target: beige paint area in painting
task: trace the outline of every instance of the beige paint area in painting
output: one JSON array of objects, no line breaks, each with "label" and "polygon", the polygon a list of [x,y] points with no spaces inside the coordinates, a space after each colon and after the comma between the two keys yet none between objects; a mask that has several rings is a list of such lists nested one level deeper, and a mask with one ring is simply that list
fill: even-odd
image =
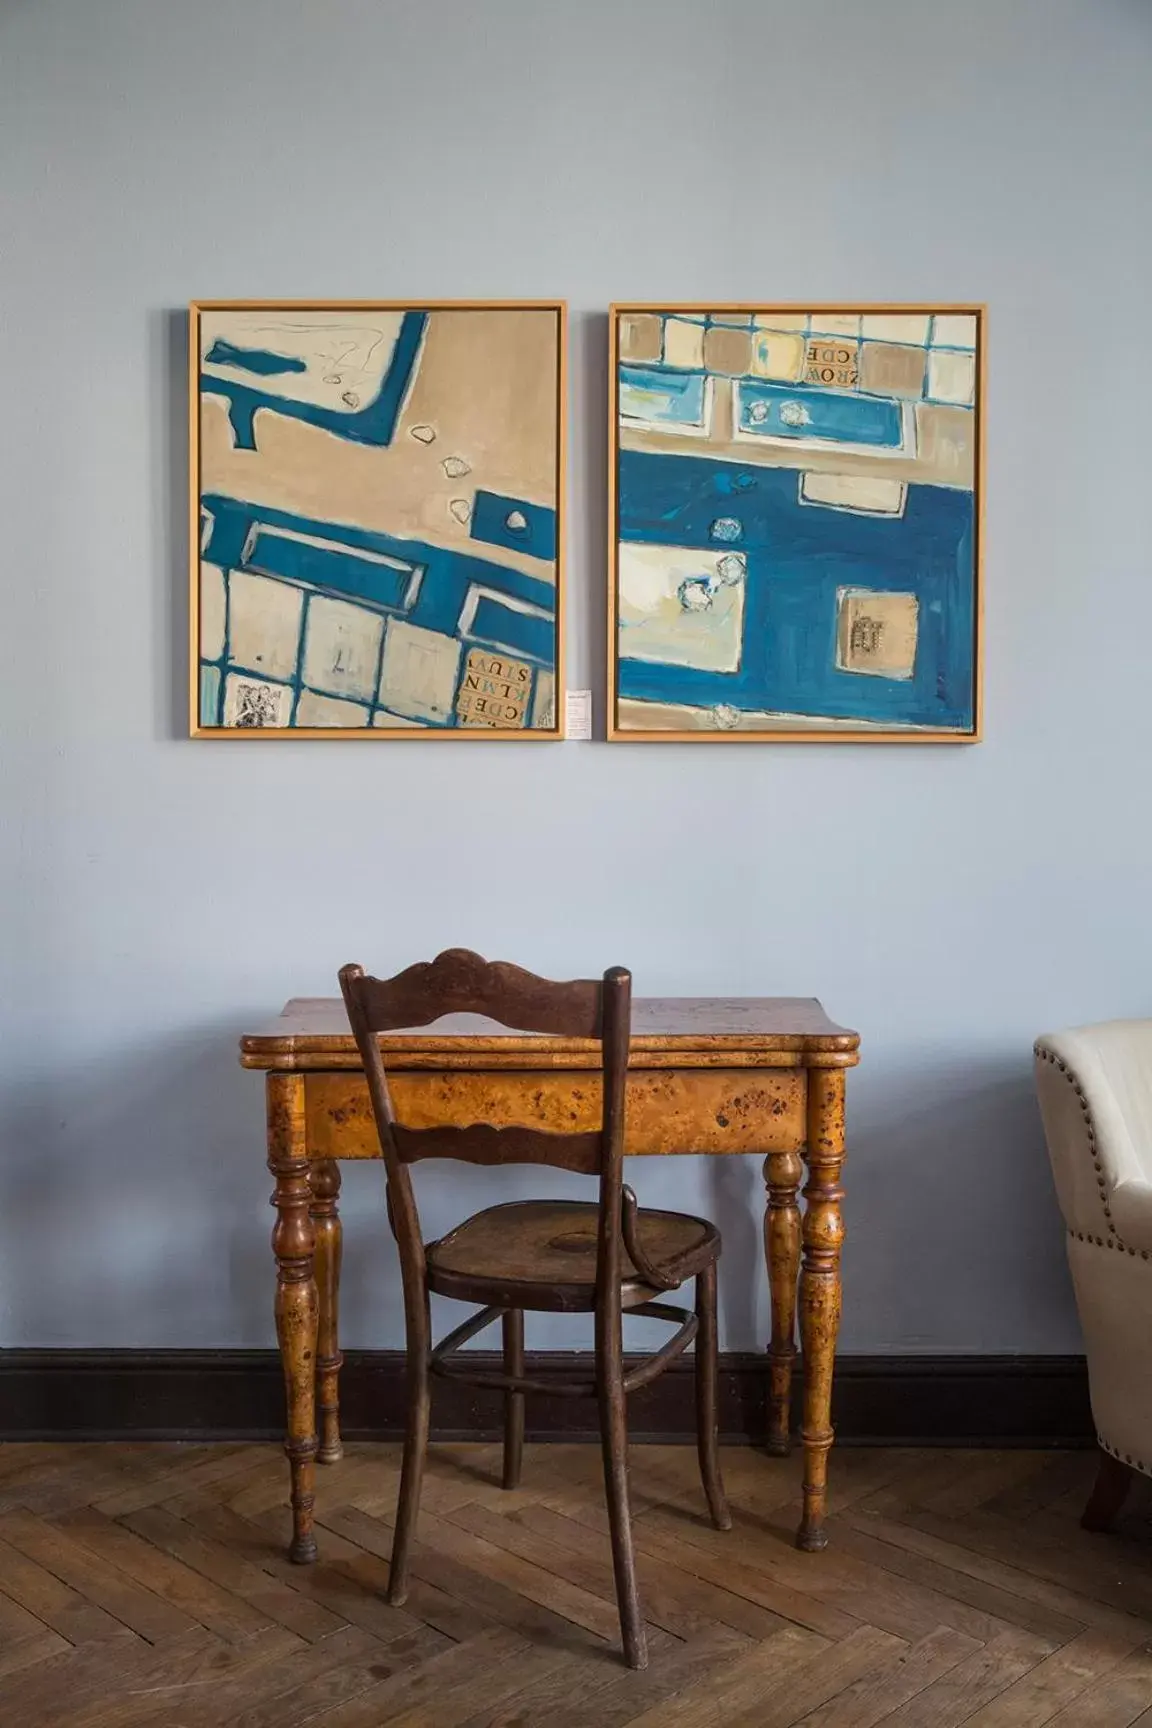
[{"label": "beige paint area in painting", "polygon": [[[484,555],[484,545],[471,539],[472,499],[479,488],[556,509],[558,486],[558,393],[560,318],[551,308],[463,308],[431,311],[418,363],[390,446],[381,448],[359,444],[269,409],[256,412],[256,451],[237,450],[222,397],[202,395],[200,437],[201,489],[316,518]],[[503,564],[544,580],[554,579],[554,565],[502,547],[492,554]],[[378,324],[382,314],[339,312],[340,325]],[[230,337],[229,320],[253,315],[213,313],[212,335]],[[333,322],[334,312],[292,315]],[[237,326],[230,338],[241,343],[247,331]]]}]

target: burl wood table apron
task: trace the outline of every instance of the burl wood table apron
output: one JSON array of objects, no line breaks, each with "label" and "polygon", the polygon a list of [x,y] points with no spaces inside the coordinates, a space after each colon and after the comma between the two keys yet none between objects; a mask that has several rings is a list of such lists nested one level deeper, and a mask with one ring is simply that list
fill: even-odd
[{"label": "burl wood table apron", "polygon": [[[802,1439],[806,1458],[798,1547],[813,1551],[823,1546],[835,1344],[841,1307],[840,1257],[845,1070],[858,1062],[859,1035],[830,1022],[814,998],[640,998],[634,1002],[625,1139],[626,1154],[652,1156],[762,1154],[767,1195],[764,1237],[771,1296],[769,1452],[787,1454],[797,1311],[804,1368]],[[315,1460],[334,1465],[341,1457],[337,1326],[342,1228],[338,1214],[339,1160],[381,1156],[358,1055],[340,999],[293,999],[274,1024],[241,1039],[241,1065],[266,1072],[268,1164],[275,1178],[276,1325],[287,1390],[287,1441],[294,1526],[289,1557],[303,1563],[317,1556],[313,1522]],[[463,1015],[382,1037],[397,1116],[414,1129],[483,1122],[567,1131],[596,1130],[600,1121],[599,1047],[584,1040],[515,1032],[478,1016]],[[804,1214],[798,1205],[805,1165]]]}]

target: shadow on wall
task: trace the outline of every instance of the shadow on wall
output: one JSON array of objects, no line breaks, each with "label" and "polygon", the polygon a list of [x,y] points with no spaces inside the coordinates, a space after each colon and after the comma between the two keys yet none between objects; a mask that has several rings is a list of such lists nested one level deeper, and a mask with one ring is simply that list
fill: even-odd
[{"label": "shadow on wall", "polygon": [[168,676],[155,679],[154,735],[159,738],[188,739],[189,580],[189,321],[186,309],[153,311],[148,318],[149,374],[153,396],[150,406],[150,447],[153,469],[149,493],[151,513],[151,570],[168,574],[167,582],[157,578],[154,623],[154,666],[168,668]]}]

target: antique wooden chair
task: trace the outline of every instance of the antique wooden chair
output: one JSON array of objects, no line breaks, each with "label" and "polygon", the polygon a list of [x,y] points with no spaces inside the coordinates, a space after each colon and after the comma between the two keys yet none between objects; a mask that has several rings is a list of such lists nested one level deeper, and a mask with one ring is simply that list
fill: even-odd
[{"label": "antique wooden chair", "polygon": [[[417,1517],[430,1417],[430,1373],[505,1392],[503,1486],[513,1489],[520,1479],[526,1392],[598,1398],[614,1573],[625,1655],[630,1668],[647,1665],[645,1630],[636,1579],[628,1496],[626,1395],[656,1378],[695,1338],[698,1456],[711,1519],[718,1529],[730,1528],[717,1455],[716,1269],[721,1238],[709,1221],[677,1213],[641,1210],[621,1174],[631,1011],[631,975],[615,967],[600,980],[552,983],[506,963],[488,963],[467,950],[449,950],[388,980],[375,979],[353,964],[341,969],[340,984],[365,1071],[386,1170],[388,1217],[399,1248],[405,1303],[409,1405],[387,1599],[398,1605],[406,1599],[409,1552]],[[478,1013],[516,1030],[599,1040],[602,1049],[603,1111],[597,1131],[560,1134],[524,1126],[496,1127],[483,1123],[413,1130],[395,1120],[378,1034],[430,1023],[452,1011]],[[480,1164],[539,1163],[599,1177],[599,1202],[521,1201],[483,1210],[435,1242],[424,1244],[408,1165],[431,1156]],[[534,1381],[524,1370],[524,1310],[593,1313],[595,1317],[594,1377],[559,1383]],[[621,1348],[623,1311],[676,1322],[679,1329],[665,1346],[626,1372]],[[500,1317],[503,1331],[503,1372],[477,1371],[449,1355]],[[482,1304],[482,1309],[433,1347],[430,1331],[429,1292]],[[694,1275],[696,1283],[695,1313],[658,1299]]]}]

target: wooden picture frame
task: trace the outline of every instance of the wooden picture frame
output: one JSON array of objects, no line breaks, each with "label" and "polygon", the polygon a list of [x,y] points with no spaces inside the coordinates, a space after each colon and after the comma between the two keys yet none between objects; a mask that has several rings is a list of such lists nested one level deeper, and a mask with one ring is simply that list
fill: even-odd
[{"label": "wooden picture frame", "polygon": [[194,738],[488,739],[555,740],[563,737],[567,308],[563,301],[199,300],[190,306],[190,735]]},{"label": "wooden picture frame", "polygon": [[982,737],[982,587],[986,309],[982,304],[790,304],[631,302],[610,307],[609,463],[608,740],[616,742],[832,742],[973,743]]}]

